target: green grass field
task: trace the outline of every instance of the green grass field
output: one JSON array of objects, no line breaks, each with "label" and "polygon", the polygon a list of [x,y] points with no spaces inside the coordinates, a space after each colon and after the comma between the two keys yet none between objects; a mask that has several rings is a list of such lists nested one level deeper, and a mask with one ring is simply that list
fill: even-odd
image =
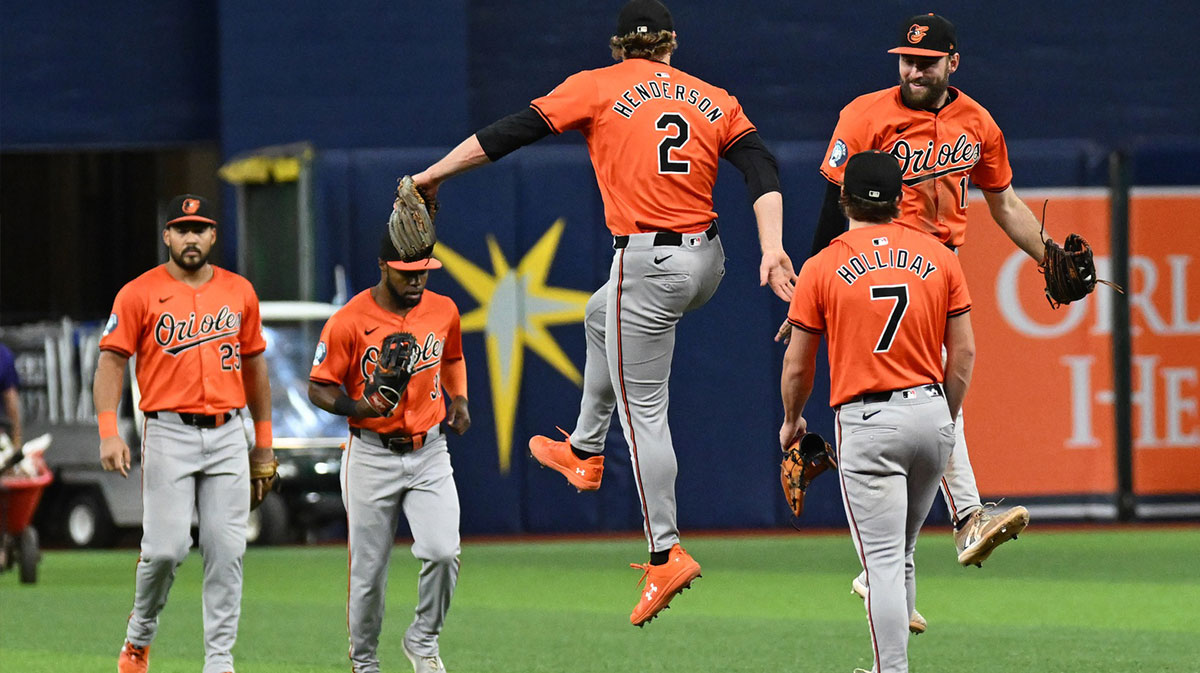
[{"label": "green grass field", "polygon": [[[626,565],[645,558],[639,538],[582,542],[465,543],[458,591],[440,645],[450,673],[735,672],[845,673],[871,664],[863,605],[849,594],[849,583],[858,570],[847,535],[798,535],[688,537],[687,548],[703,564],[704,576],[645,630],[627,624],[640,574]],[[918,551],[919,608],[929,621],[929,631],[910,644],[911,669],[919,673],[1098,672],[1196,673],[1200,668],[1200,529],[1128,529],[1064,532],[1035,529],[996,552],[983,569],[957,567],[947,530],[935,528],[922,538]],[[0,670],[16,673],[113,671],[132,599],[135,552],[47,552],[38,585],[19,586],[14,572],[0,576]],[[345,550],[336,547],[252,549],[245,559],[246,584],[240,634],[235,653],[240,673],[346,673]],[[179,574],[152,651],[151,673],[198,673],[202,666],[199,553],[194,552]],[[400,637],[412,615],[417,565],[401,545],[394,555],[381,654],[385,672],[411,671],[400,649]]]}]

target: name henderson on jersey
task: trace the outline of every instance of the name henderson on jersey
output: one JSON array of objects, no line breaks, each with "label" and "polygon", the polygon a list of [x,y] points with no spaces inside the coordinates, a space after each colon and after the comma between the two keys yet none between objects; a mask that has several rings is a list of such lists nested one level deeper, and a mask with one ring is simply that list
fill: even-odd
[{"label": "name henderson on jersey", "polygon": [[[658,80],[652,79],[637,84],[631,89],[624,91],[620,98],[614,101],[612,109],[627,119],[631,119],[634,112],[644,102],[654,99],[679,100],[697,108],[710,123],[714,123],[725,114],[708,96],[701,97],[701,92],[694,88],[687,87],[681,84],[674,84],[667,80]],[[633,97],[636,92],[637,98]]]},{"label": "name henderson on jersey", "polygon": [[879,250],[873,250],[873,261],[864,253],[858,253],[835,271],[849,286],[869,272],[889,268],[906,269],[912,272],[923,280],[927,279],[931,273],[939,268],[920,254],[911,255],[907,249],[887,247],[887,259],[882,258]]}]

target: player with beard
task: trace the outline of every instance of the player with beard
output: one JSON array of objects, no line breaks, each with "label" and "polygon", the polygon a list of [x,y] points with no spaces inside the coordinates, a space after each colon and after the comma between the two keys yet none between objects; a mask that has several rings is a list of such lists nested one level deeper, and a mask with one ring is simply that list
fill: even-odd
[{"label": "player with beard", "polygon": [[[389,561],[400,512],[406,517],[413,536],[412,555],[421,561],[415,617],[400,642],[416,673],[443,673],[438,641],[459,572],[459,505],[444,429],[461,435],[469,426],[466,367],[462,352],[459,312],[452,299],[425,289],[430,270],[443,266],[433,257],[404,262],[387,234],[382,235],[379,257],[380,281],[357,295],[330,317],[321,334],[310,375],[309,398],[320,409],[347,417],[350,432],[340,476],[348,527],[349,577],[347,617],[352,668],[358,673],[378,673],[380,664],[377,651],[383,622]],[[387,414],[363,398],[365,383],[374,372],[384,338],[397,331],[412,334],[418,347],[412,374],[398,403]]]},{"label": "player with beard", "polygon": [[[116,413],[128,359],[136,354],[136,375],[141,393],[139,405],[145,416],[142,450],[143,535],[137,567],[133,610],[128,616],[125,642],[118,659],[118,673],[145,673],[149,651],[178,566],[188,557],[193,509],[197,512],[204,573],[202,593],[205,646],[204,673],[233,672],[232,649],[237,635],[242,589],[242,566],[252,481],[258,501],[265,493],[263,480],[251,478],[251,464],[273,464],[270,393],[257,295],[246,278],[208,263],[216,238],[216,221],[207,200],[187,193],[171,200],[161,235],[170,259],[126,284],[118,293],[102,336],[93,392],[101,439],[100,456],[103,469],[128,475],[131,451],[117,431]],[[249,454],[241,409],[248,405],[255,425],[254,448]]]},{"label": "player with beard", "polygon": [[[895,222],[930,234],[953,250],[965,243],[968,180],[981,189],[993,219],[1019,248],[1040,264],[1044,251],[1040,222],[1014,191],[1004,135],[985,108],[948,82],[962,61],[954,25],[942,16],[927,14],[912,17],[902,24],[893,53],[898,55],[899,85],[858,97],[842,110],[820,170],[828,182],[811,253],[815,255],[846,230],[847,219],[838,205],[846,162],[850,156],[873,149],[891,153],[900,163],[903,173],[901,212]],[[957,559],[963,566],[981,564],[997,546],[1017,536],[1029,522],[1028,510],[1019,506],[1000,511],[982,504],[966,447],[961,414],[956,421],[956,442],[940,484],[954,523]],[[925,631],[925,620],[914,610],[909,628],[918,633]],[[855,593],[865,597],[867,588],[864,574],[851,583]],[[786,341],[791,327],[785,324],[776,340]]]}]

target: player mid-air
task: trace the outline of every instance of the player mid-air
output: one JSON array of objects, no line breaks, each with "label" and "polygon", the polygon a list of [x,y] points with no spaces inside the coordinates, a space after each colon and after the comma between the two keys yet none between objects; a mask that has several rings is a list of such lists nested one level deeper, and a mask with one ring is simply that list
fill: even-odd
[{"label": "player mid-air", "polygon": [[587,302],[585,324],[587,343],[583,398],[574,431],[564,442],[534,436],[529,447],[537,461],[560,472],[581,491],[598,488],[602,477],[604,440],[615,407],[630,451],[650,554],[649,563],[634,565],[643,571],[644,586],[630,617],[632,625],[645,625],[700,574],[700,565],[681,547],[676,518],[675,484],[677,464],[668,424],[668,392],[676,326],[683,315],[706,304],[723,278],[725,257],[711,198],[719,159],[726,158],[745,175],[758,227],[761,248],[760,283],[789,300],[795,273],[782,245],[782,204],[776,164],[736,99],[721,88],[690,75],[670,64],[676,45],[673,21],[668,9],[656,0],[633,0],[622,7],[610,45],[617,64],[576,73],[523,110],[483,128],[423,172],[411,176],[416,185],[432,198],[443,181],[550,135],[577,129],[587,141],[615,250],[608,280]]}]

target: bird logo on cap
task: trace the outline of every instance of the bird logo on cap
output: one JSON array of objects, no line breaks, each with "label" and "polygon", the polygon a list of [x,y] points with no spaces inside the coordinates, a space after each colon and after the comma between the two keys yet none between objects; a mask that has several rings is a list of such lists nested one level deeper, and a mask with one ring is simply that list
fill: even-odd
[{"label": "bird logo on cap", "polygon": [[919,24],[913,24],[910,28],[907,34],[908,41],[913,44],[919,44],[925,36],[929,30],[929,26],[923,26]]},{"label": "bird logo on cap", "polygon": [[189,198],[184,200],[182,204],[182,210],[185,214],[190,215],[195,214],[198,210],[200,206],[200,203],[198,199]]}]

